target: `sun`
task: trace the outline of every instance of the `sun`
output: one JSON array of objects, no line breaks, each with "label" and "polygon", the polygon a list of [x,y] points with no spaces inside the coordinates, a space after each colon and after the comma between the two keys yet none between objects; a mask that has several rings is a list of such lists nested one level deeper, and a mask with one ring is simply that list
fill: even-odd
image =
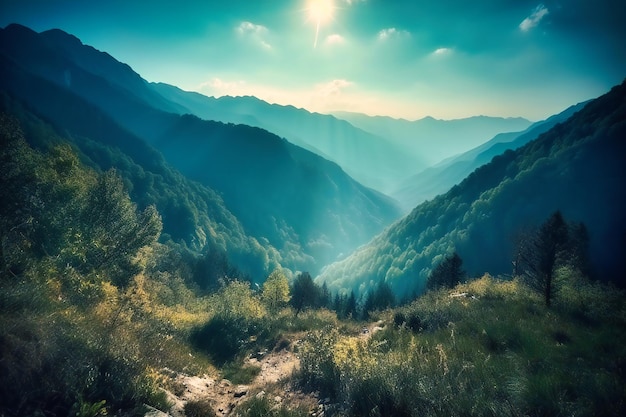
[{"label": "sun", "polygon": [[335,8],[333,0],[309,0],[307,9],[310,20],[311,20],[317,24],[321,24],[326,22],[332,19],[334,12]]},{"label": "sun", "polygon": [[307,9],[306,9],[309,19],[315,23],[316,27],[315,38],[313,47],[316,48],[318,40],[319,32],[321,24],[325,23],[331,20],[333,16],[335,9],[334,0],[309,0],[307,4]]}]

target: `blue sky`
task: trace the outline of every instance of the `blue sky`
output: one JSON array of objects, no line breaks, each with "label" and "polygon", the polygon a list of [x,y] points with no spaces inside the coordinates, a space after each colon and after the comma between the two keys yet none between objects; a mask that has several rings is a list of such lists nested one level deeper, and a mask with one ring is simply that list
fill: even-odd
[{"label": "blue sky", "polygon": [[[602,94],[626,77],[626,8],[621,0],[514,0],[230,0],[226,1],[106,0],[0,0],[0,26],[16,22],[40,31],[58,27],[126,63],[149,81],[162,81],[209,95],[254,95],[265,100],[321,112],[342,110],[415,119],[430,116],[447,119],[476,115],[523,116],[535,121],[560,111],[570,105]],[[313,1],[327,2],[317,17]]]}]

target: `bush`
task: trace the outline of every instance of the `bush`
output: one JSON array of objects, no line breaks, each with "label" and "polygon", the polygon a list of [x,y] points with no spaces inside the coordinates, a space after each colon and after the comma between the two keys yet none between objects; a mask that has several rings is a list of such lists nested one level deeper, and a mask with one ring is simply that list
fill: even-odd
[{"label": "bush", "polygon": [[9,320],[3,317],[1,322],[12,327],[11,333],[0,332],[0,343],[3,359],[0,363],[0,413],[28,415],[40,412],[46,414],[67,415],[71,410],[88,412],[96,410],[96,404],[106,404],[107,410],[128,412],[148,403],[153,404],[158,400],[152,382],[144,376],[143,368],[136,362],[112,355],[103,344],[76,329],[73,324],[57,318],[53,322],[45,318],[24,316],[17,319]]},{"label": "bush", "polygon": [[381,417],[386,416],[411,417],[411,411],[408,404],[403,402],[401,396],[396,391],[395,381],[390,381],[380,374],[376,374],[363,378],[359,378],[348,388],[349,392],[351,408],[351,414],[354,416],[377,416]]},{"label": "bush", "polygon": [[393,318],[394,324],[395,326],[400,327],[406,324],[406,317],[404,313],[399,311],[394,314],[394,320]]},{"label": "bush", "polygon": [[234,361],[243,351],[245,347],[249,345],[251,336],[256,334],[256,326],[254,320],[217,315],[204,325],[193,330],[190,339],[192,344],[199,349],[204,351],[209,354],[214,361],[219,365]]},{"label": "bush", "polygon": [[339,395],[340,377],[340,371],[334,360],[334,355],[335,345],[338,339],[338,332],[334,330],[318,331],[309,334],[300,350],[300,371],[299,378],[304,387],[313,391],[318,390],[321,395],[335,398]]},{"label": "bush", "polygon": [[222,374],[223,378],[228,380],[232,383],[236,385],[245,385],[249,384],[253,381],[255,377],[259,375],[261,368],[257,366],[250,366],[252,365],[244,366],[243,364],[236,362],[225,364],[225,366],[222,369]]},{"label": "bush", "polygon": [[412,331],[417,332],[421,330],[422,321],[416,311],[411,311],[407,314],[399,311],[394,314],[394,322],[395,326],[400,327],[404,326]]},{"label": "bush", "polygon": [[200,400],[190,401],[185,404],[184,408],[184,412],[186,417],[217,417],[217,415],[213,409],[210,401],[205,399],[206,400]]}]

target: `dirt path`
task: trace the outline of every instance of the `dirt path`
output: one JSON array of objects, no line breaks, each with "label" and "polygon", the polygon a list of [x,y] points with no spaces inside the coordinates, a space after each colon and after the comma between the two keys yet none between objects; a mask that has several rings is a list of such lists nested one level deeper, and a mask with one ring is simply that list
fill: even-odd
[{"label": "dirt path", "polygon": [[[168,399],[173,405],[168,414],[155,410],[149,412],[145,417],[185,417],[184,410],[185,404],[192,401],[206,401],[218,416],[228,416],[238,404],[255,396],[269,396],[276,403],[301,404],[309,404],[313,410],[318,404],[318,400],[310,395],[306,395],[280,383],[288,379],[300,366],[300,362],[294,351],[294,347],[299,341],[295,336],[289,345],[277,351],[261,352],[246,359],[245,364],[249,366],[255,366],[260,368],[260,372],[249,385],[235,385],[224,379],[220,380],[209,376],[192,376],[164,369],[162,373],[171,379],[170,389],[165,391]],[[383,321],[378,321],[363,327],[358,337],[365,341],[377,332],[383,329]]]},{"label": "dirt path", "polygon": [[166,391],[167,398],[173,405],[168,414],[153,409],[145,416],[154,417],[162,417],[168,415],[175,417],[185,417],[184,410],[185,404],[191,401],[208,401],[218,416],[227,416],[240,403],[256,395],[271,395],[274,401],[280,403],[288,396],[296,396],[288,387],[288,392],[277,393],[268,391],[276,391],[277,384],[291,376],[299,367],[299,360],[290,347],[279,351],[259,354],[245,360],[246,365],[260,367],[260,372],[249,385],[235,385],[226,379],[220,380],[207,376],[192,376],[163,369],[163,373],[172,378],[172,388]]}]

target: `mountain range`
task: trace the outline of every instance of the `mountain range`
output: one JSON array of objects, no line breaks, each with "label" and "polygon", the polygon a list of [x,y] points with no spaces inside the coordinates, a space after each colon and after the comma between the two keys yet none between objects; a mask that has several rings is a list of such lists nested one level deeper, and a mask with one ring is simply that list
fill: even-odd
[{"label": "mountain range", "polygon": [[[252,238],[251,248],[274,255],[259,255],[266,266],[273,260],[288,268],[315,271],[326,263],[364,243],[399,216],[399,210],[391,199],[354,181],[339,166],[262,129],[202,120],[194,116],[180,114],[180,107],[155,93],[149,84],[127,66],[116,61],[108,55],[82,44],[78,39],[59,30],[37,33],[20,25],[11,25],[0,32],[1,86],[11,99],[22,103],[26,109],[74,138],[74,143],[92,163],[104,170],[112,166],[125,173],[137,200],[157,200],[157,208],[164,214],[164,232],[202,250],[212,235],[214,240],[236,239],[224,245],[235,254],[242,251],[232,249]],[[158,178],[161,169],[176,170],[188,175],[214,194],[201,215],[211,217],[211,225],[200,226],[196,210],[185,210],[186,203],[193,195],[157,196],[154,190],[134,186],[133,171],[142,171]],[[123,154],[120,158],[129,159],[136,168],[127,170],[117,161],[105,161],[93,152],[95,147],[110,147]],[[215,232],[224,227],[213,214],[226,211],[238,220],[233,229],[243,231],[237,236],[224,236]],[[254,268],[258,277],[267,272]],[[225,207],[218,207],[222,198]]]},{"label": "mountain range", "polygon": [[446,192],[453,186],[461,181],[477,168],[491,161],[492,158],[501,154],[508,150],[513,150],[519,148],[548,130],[558,123],[565,121],[584,106],[585,102],[570,107],[562,112],[543,121],[534,123],[524,130],[519,132],[513,132],[499,133],[488,141],[468,151],[446,159],[402,181],[391,194],[402,206],[405,210],[409,211],[424,201]]},{"label": "mountain range", "polygon": [[528,128],[531,122],[521,117],[509,118],[481,116],[475,116],[463,119],[443,120],[427,117],[413,121],[382,116],[369,116],[357,113],[343,112],[335,112],[333,114],[368,132],[387,138],[391,143],[401,147],[408,154],[423,161],[428,166],[438,163],[445,159],[462,153],[482,144],[488,139],[501,132],[513,132]]},{"label": "mountain range", "polygon": [[[406,153],[403,147],[397,145],[383,136],[379,136],[363,130],[333,116],[310,112],[290,106],[271,104],[254,97],[226,97],[215,98],[185,91],[173,86],[161,83],[153,83],[152,88],[170,100],[184,107],[186,111],[203,119],[220,121],[226,123],[243,124],[263,128],[287,139],[292,143],[317,154],[340,165],[347,173],[362,184],[387,194],[402,179],[426,167],[423,156],[414,157]],[[393,165],[387,162],[394,161]]]},{"label": "mountain range", "polygon": [[313,113],[290,106],[271,104],[254,97],[207,97],[202,94],[184,91],[177,87],[162,83],[151,83],[152,87],[163,96],[199,117],[205,119],[260,127],[286,138],[291,142],[335,162],[360,183],[387,194],[393,193],[403,181],[435,163],[482,143],[496,133],[513,131],[527,127],[531,122],[522,118],[475,117],[455,120],[437,120],[429,117],[413,122],[385,117],[372,117],[357,113],[337,112],[332,115]]},{"label": "mountain range", "polygon": [[70,143],[83,162],[101,172],[114,168],[120,175],[138,207],[155,205],[163,220],[162,242],[175,242],[199,255],[217,250],[258,282],[279,265],[293,271],[308,271],[335,291],[365,291],[385,280],[399,294],[422,291],[427,276],[443,257],[455,251],[461,256],[468,274],[509,274],[513,239],[524,228],[538,224],[557,209],[569,220],[585,222],[590,232],[590,254],[597,278],[620,281],[618,262],[626,241],[624,181],[625,87],[624,83],[597,100],[577,105],[535,125],[525,119],[476,117],[449,122],[427,118],[413,122],[347,113],[323,115],[292,107],[269,104],[253,97],[210,98],[162,83],[149,83],[127,65],[58,29],[38,33],[17,24],[0,30],[0,110],[21,120],[34,147],[46,148],[58,142]]},{"label": "mountain range", "polygon": [[387,282],[400,294],[423,291],[429,274],[442,259],[453,252],[459,253],[469,277],[487,272],[494,274],[510,274],[514,239],[523,231],[544,221],[551,213],[560,210],[567,220],[585,223],[590,235],[589,251],[595,277],[624,284],[621,261],[626,243],[626,193],[623,186],[626,180],[626,141],[626,81],[605,95],[589,103],[565,121],[556,125],[516,150],[508,150],[477,169],[447,192],[419,205],[408,215],[394,224],[349,257],[326,268],[316,280],[336,290],[356,290],[363,293],[380,281]]}]

